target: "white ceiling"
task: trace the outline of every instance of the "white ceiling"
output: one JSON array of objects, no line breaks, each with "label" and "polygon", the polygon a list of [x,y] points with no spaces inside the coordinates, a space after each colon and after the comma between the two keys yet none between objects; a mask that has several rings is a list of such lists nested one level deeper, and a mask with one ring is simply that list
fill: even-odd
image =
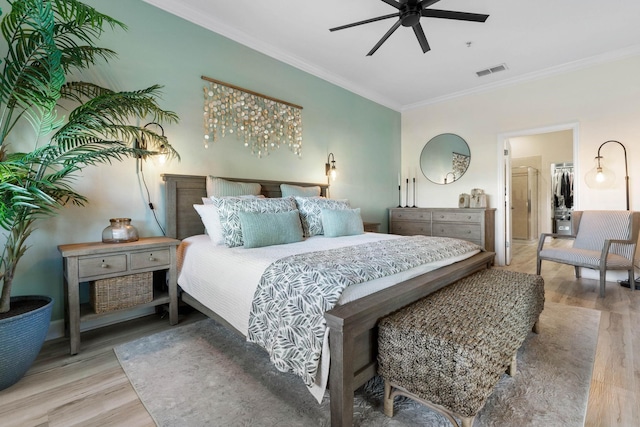
[{"label": "white ceiling", "polygon": [[[441,0],[430,8],[486,14],[490,15],[485,23],[455,21],[446,19],[421,18],[421,23],[432,50],[423,54],[411,28],[401,27],[370,57],[365,56],[395,22],[393,18],[330,33],[329,28],[396,12],[394,8],[380,0],[225,0],[144,0],[144,1],[381,104],[400,111],[459,95],[629,56],[640,54],[640,0]],[[507,71],[477,78],[476,71],[506,63]]]}]

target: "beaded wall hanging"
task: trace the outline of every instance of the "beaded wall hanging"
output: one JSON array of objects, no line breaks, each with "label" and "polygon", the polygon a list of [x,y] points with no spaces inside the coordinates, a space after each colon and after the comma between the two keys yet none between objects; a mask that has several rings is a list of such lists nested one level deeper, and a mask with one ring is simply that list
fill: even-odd
[{"label": "beaded wall hanging", "polygon": [[268,155],[270,151],[278,148],[282,145],[287,145],[297,156],[301,156],[302,140],[302,121],[301,112],[303,107],[204,76],[201,78],[210,83],[204,87],[204,146],[208,149],[208,144],[227,134],[235,134],[253,154],[262,157]]}]

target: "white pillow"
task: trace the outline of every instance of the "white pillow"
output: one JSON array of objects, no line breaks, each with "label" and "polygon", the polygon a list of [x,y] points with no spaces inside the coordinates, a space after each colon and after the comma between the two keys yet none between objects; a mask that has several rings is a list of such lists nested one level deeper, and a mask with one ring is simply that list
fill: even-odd
[{"label": "white pillow", "polygon": [[225,245],[225,240],[219,216],[218,209],[214,203],[209,199],[211,203],[200,205],[194,204],[193,207],[198,213],[212,242],[216,245]]},{"label": "white pillow", "polygon": [[230,181],[219,178],[210,175],[207,176],[206,185],[207,197],[214,197],[236,196],[251,195],[261,195],[261,185],[257,183],[240,182]]}]

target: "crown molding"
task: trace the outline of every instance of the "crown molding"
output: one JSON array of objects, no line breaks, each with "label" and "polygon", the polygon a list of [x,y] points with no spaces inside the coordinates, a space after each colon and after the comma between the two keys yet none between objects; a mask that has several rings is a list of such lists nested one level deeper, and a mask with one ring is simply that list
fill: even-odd
[{"label": "crown molding", "polygon": [[400,111],[403,112],[418,108],[443,102],[473,94],[483,93],[499,88],[511,86],[522,83],[542,79],[561,74],[588,68],[601,64],[612,62],[626,58],[640,55],[640,45],[635,45],[630,47],[594,56],[548,68],[538,71],[491,83],[467,90],[461,91],[403,106]]},{"label": "crown molding", "polygon": [[630,47],[551,67],[542,70],[460,91],[420,101],[416,103],[403,105],[331,72],[287,53],[277,47],[250,36],[220,21],[174,0],[142,0],[149,4],[218,34],[296,68],[395,111],[402,112],[451,100],[473,94],[481,93],[526,82],[545,78],[555,75],[587,68],[597,65],[622,59],[628,57],[640,55],[640,45],[635,45]]},{"label": "crown molding", "polygon": [[315,76],[355,94],[398,112],[402,109],[401,105],[375,92],[366,89],[349,80],[285,52],[277,47],[250,36],[214,18],[207,16],[192,8],[171,0],[142,0],[149,4],[188,21],[225,37],[284,63]]}]

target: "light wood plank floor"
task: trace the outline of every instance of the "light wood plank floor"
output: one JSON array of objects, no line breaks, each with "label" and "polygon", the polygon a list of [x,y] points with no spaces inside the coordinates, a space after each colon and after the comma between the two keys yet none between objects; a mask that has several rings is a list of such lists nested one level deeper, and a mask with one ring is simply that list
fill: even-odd
[{"label": "light wood plank floor", "polygon": [[[153,422],[129,383],[112,350],[115,345],[170,328],[167,319],[150,316],[145,318],[84,333],[82,337],[82,351],[76,356],[68,356],[68,342],[63,339],[47,342],[33,367],[19,383],[0,393],[0,426],[153,426]],[[543,267],[547,301],[596,309],[602,312],[593,377],[585,426],[591,427],[640,426],[640,318],[640,291],[633,292],[609,282],[605,299],[598,298],[598,281],[593,279],[574,279],[572,267],[544,262]],[[515,243],[513,264],[505,268],[535,274],[535,255],[536,243]],[[204,318],[198,312],[180,316],[181,324]]]}]

